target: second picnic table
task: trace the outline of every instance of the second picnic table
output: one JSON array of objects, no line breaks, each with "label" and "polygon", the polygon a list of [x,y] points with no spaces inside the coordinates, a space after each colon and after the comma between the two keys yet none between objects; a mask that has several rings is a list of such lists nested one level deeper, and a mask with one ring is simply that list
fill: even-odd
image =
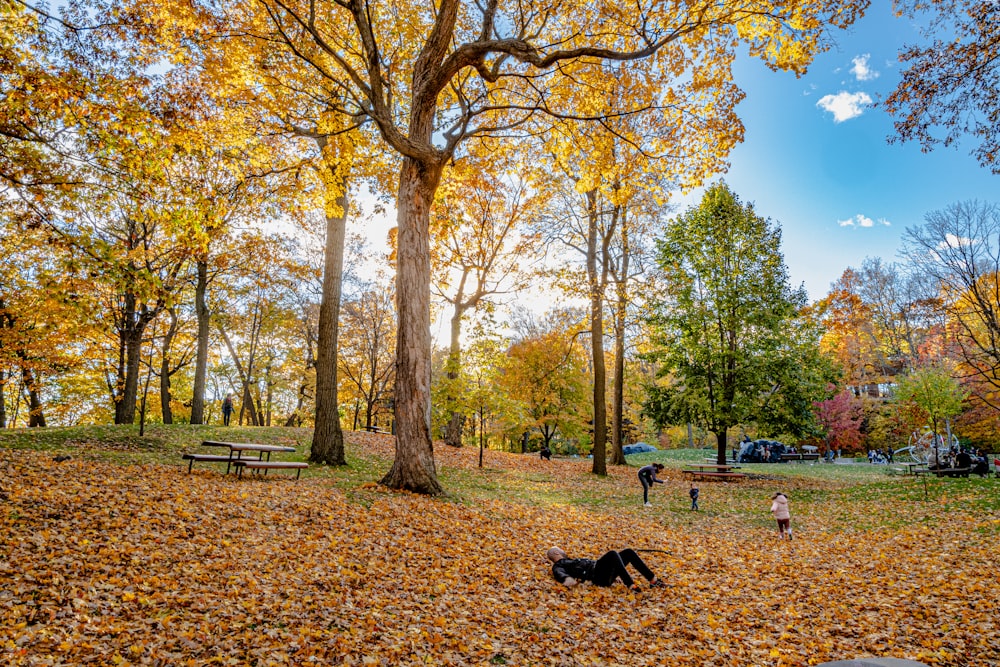
[{"label": "second picnic table", "polygon": [[[204,461],[227,462],[227,475],[233,466],[237,467],[241,476],[243,468],[260,469],[266,470],[273,468],[293,468],[299,471],[308,465],[301,462],[270,461],[271,453],[276,452],[295,452],[295,447],[254,443],[241,443],[217,441],[204,441],[200,444],[205,447],[226,447],[229,451],[229,455],[199,454],[184,454],[184,458],[189,460],[189,473],[194,461]],[[244,452],[258,452],[258,458],[243,457]]]},{"label": "second picnic table", "polygon": [[741,479],[747,476],[743,473],[732,471],[740,467],[728,464],[691,464],[686,468],[681,471],[694,477],[733,479]]}]

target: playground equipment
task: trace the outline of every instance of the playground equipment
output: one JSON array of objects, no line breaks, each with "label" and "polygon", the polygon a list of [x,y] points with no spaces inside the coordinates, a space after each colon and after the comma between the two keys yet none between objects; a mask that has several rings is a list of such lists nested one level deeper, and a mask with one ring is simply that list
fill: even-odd
[{"label": "playground equipment", "polygon": [[912,433],[907,446],[894,451],[894,456],[908,455],[914,462],[933,465],[941,461],[946,461],[953,448],[957,450],[959,445],[957,437],[950,433],[950,440],[946,435],[940,434],[936,435],[928,429],[924,431]]}]

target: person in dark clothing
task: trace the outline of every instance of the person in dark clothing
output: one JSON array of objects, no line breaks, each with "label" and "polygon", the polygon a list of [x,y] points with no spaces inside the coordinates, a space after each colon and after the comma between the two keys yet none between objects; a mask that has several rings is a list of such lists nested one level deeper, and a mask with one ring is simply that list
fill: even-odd
[{"label": "person in dark clothing", "polygon": [[698,488],[692,484],[692,485],[689,491],[689,495],[692,503],[691,510],[696,511],[699,509],[698,504],[699,493],[700,493]]},{"label": "person in dark clothing", "polygon": [[551,452],[547,445],[543,445],[540,451],[540,458],[543,460],[551,460],[552,453]]},{"label": "person in dark clothing", "polygon": [[228,426],[234,409],[233,402],[233,397],[231,393],[228,393],[222,403],[222,407],[223,421],[224,425]]},{"label": "person in dark clothing", "polygon": [[653,483],[664,483],[663,480],[658,479],[656,475],[658,472],[663,470],[664,466],[659,463],[654,463],[643,467],[638,470],[638,477],[643,487],[643,501],[645,506],[650,506],[651,504],[648,499],[648,492]]},{"label": "person in dark clothing", "polygon": [[551,547],[545,555],[552,563],[552,574],[556,581],[567,586],[572,586],[578,583],[588,581],[602,587],[608,587],[620,579],[630,590],[640,590],[638,586],[625,568],[630,564],[649,582],[651,587],[665,587],[664,583],[660,581],[634,550],[629,548],[618,551],[612,550],[607,552],[597,560],[587,559],[570,559],[560,547]]}]

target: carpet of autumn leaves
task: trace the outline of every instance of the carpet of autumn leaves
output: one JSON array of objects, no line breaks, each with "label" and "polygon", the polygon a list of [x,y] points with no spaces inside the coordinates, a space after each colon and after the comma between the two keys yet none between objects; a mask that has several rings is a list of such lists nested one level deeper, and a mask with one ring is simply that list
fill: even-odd
[{"label": "carpet of autumn leaves", "polygon": [[[768,510],[774,479],[702,484],[702,513],[685,512],[687,484],[675,470],[655,490],[653,508],[640,507],[635,468],[613,468],[606,480],[591,476],[587,461],[554,460],[489,452],[484,470],[477,469],[477,450],[436,447],[440,470],[463,490],[444,498],[428,498],[363,483],[346,489],[335,484],[336,471],[299,480],[280,475],[240,480],[208,468],[188,475],[182,463],[125,465],[81,454],[58,464],[48,452],[0,449],[0,665],[312,665],[810,665],[854,656],[894,656],[936,665],[1000,665],[1000,513],[940,492],[930,500],[886,501],[885,484],[843,491],[839,482],[787,478],[779,483],[791,498],[796,541],[775,540]],[[657,551],[643,554],[670,587],[629,594],[623,586],[563,588],[552,581],[543,551],[556,543],[578,557],[626,546]],[[385,436],[352,433],[351,447],[375,458],[390,456],[392,441]],[[982,480],[992,494],[1000,490],[1000,480]]]}]

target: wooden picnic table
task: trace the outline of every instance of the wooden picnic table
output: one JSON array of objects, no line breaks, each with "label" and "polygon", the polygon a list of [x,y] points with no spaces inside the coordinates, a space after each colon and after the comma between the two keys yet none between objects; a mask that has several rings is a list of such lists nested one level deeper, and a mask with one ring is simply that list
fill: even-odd
[{"label": "wooden picnic table", "polygon": [[[270,467],[302,467],[296,464],[292,466],[290,462],[270,462],[270,456],[272,452],[295,452],[295,447],[252,443],[239,443],[216,441],[203,441],[201,445],[207,447],[226,447],[229,451],[229,455],[223,455],[192,453],[183,454],[184,459],[189,460],[189,474],[195,461],[210,462],[227,462],[226,475],[234,465],[240,466],[247,462],[265,462],[265,454],[267,458],[266,462],[273,463]],[[257,460],[243,457],[243,452],[258,452]]]},{"label": "wooden picnic table", "polygon": [[781,461],[797,461],[801,462],[806,461],[816,461],[820,458],[818,453],[786,453],[781,455]]},{"label": "wooden picnic table", "polygon": [[689,464],[688,467],[693,468],[714,469],[726,471],[736,468],[740,468],[740,466],[729,464],[719,464],[715,463],[713,464]]},{"label": "wooden picnic table", "polygon": [[714,463],[716,464],[691,464],[681,472],[690,475],[694,478],[700,477],[705,478],[741,479],[747,476],[743,473],[737,472],[733,472],[733,469],[739,467],[731,465]]}]

